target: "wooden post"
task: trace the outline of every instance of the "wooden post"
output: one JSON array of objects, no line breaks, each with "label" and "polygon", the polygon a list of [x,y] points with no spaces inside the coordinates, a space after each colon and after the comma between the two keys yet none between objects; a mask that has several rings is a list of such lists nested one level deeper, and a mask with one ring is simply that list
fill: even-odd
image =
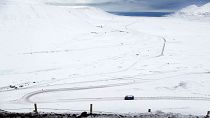
[{"label": "wooden post", "polygon": [[34,102],[34,112],[37,113],[38,113],[37,106],[36,102],[35,104]]},{"label": "wooden post", "polygon": [[93,111],[93,106],[94,105],[90,104],[90,115],[92,115]]},{"label": "wooden post", "polygon": [[210,115],[210,111],[207,112],[207,117],[209,117]]},{"label": "wooden post", "polygon": [[148,109],[148,112],[151,112],[151,109]]}]

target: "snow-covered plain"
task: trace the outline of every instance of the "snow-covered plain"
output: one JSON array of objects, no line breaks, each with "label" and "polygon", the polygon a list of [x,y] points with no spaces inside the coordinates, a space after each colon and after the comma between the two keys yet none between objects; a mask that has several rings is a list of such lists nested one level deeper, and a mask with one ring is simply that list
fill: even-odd
[{"label": "snow-covered plain", "polygon": [[[189,19],[177,17],[163,17],[159,18],[135,17],[127,17],[111,15],[99,9],[88,7],[61,6],[42,0],[0,0],[0,109],[19,112],[27,112],[33,110],[33,103],[37,103],[40,111],[72,112],[88,110],[90,104],[94,104],[94,111],[124,113],[146,112],[147,109],[158,110],[188,114],[204,115],[210,108],[210,24],[210,20],[194,19]],[[123,101],[125,95],[134,95],[137,99],[133,101]]]}]

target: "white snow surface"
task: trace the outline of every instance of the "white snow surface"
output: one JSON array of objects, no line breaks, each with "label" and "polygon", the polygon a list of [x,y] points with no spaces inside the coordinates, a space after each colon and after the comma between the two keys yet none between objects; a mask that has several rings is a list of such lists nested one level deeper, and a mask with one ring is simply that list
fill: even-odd
[{"label": "white snow surface", "polygon": [[[1,0],[0,5],[0,109],[19,112],[27,112],[33,110],[33,103],[37,103],[39,111],[71,112],[88,110],[90,104],[94,104],[94,112],[104,112],[127,113],[146,112],[148,108],[153,111],[160,110],[167,112],[172,112],[188,114],[204,115],[209,110],[210,102],[210,33],[210,20],[194,20],[171,17],[152,18],[142,17],[125,17],[112,15],[96,8],[86,7],[63,6],[48,4],[41,0]],[[123,100],[125,95],[135,95],[135,101],[127,101]]]},{"label": "white snow surface", "polygon": [[192,5],[191,5],[187,7],[182,9],[174,14],[176,16],[183,16],[187,17],[191,16],[192,18],[192,16],[196,17],[194,16],[199,17],[205,17],[209,18],[210,16],[210,3],[208,3],[204,5],[199,7],[200,6]]}]

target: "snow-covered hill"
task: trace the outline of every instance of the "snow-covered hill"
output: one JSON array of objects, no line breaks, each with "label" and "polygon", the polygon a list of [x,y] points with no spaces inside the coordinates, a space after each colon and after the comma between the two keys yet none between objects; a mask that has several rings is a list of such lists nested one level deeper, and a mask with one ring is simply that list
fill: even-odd
[{"label": "snow-covered hill", "polygon": [[185,17],[189,16],[204,17],[210,17],[210,3],[208,3],[204,5],[199,7],[200,6],[192,5],[182,9],[174,14],[177,16],[187,16]]},{"label": "snow-covered hill", "polygon": [[[172,17],[157,18],[135,17],[125,17],[112,15],[96,8],[86,7],[79,7],[54,4],[48,0],[0,0],[0,109],[11,111],[32,111],[34,102],[37,102],[39,111],[54,111],[58,112],[71,111],[83,111],[88,109],[90,103],[94,103],[94,110],[105,112],[118,112],[122,113],[135,112],[143,112],[150,108],[154,111],[157,110],[162,110],[166,112],[179,112],[189,114],[205,114],[209,107],[210,59],[210,44],[209,35],[210,29],[209,20],[202,21],[198,20],[194,21],[179,19]],[[135,95],[135,101],[123,101],[125,95]]]}]

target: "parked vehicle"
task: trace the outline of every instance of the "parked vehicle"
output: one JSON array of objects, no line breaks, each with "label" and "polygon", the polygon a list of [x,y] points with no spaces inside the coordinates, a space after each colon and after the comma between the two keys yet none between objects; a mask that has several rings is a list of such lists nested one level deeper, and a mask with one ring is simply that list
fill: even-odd
[{"label": "parked vehicle", "polygon": [[134,96],[132,95],[126,95],[124,99],[125,100],[134,100]]}]

